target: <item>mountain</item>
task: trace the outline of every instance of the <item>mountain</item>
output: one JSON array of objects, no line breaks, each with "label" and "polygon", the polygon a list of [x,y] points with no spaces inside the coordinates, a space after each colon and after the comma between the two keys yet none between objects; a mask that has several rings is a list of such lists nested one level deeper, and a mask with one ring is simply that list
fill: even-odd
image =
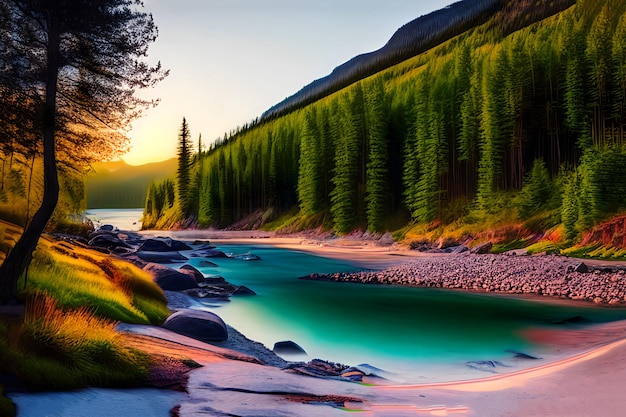
[{"label": "mountain", "polygon": [[574,4],[575,0],[536,1],[532,0],[466,0],[456,2],[445,8],[417,18],[398,29],[387,43],[379,50],[359,55],[334,69],[330,75],[314,81],[296,93],[270,108],[262,115],[262,119],[277,117],[316,101],[358,81],[424,52],[472,28],[482,24],[495,17],[501,31],[509,33],[563,10]]},{"label": "mountain", "polygon": [[92,173],[88,174],[86,180],[87,208],[139,208],[144,206],[148,187],[152,182],[160,181],[176,173],[177,160],[173,158],[162,162],[151,163],[133,167],[122,160],[94,164]]}]

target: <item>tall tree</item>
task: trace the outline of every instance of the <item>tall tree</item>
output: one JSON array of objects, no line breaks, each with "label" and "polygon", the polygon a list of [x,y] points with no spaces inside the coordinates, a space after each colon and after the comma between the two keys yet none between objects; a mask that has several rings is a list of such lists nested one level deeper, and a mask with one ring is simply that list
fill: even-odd
[{"label": "tall tree", "polygon": [[154,67],[145,62],[149,45],[156,39],[157,31],[151,15],[141,11],[142,3],[138,0],[4,0],[1,5],[0,26],[4,35],[0,42],[0,56],[6,59],[0,69],[0,86],[20,91],[31,91],[34,105],[38,111],[43,152],[44,188],[41,204],[30,223],[0,268],[0,302],[5,304],[14,299],[17,289],[17,281],[29,265],[34,250],[57,204],[59,193],[56,147],[63,141],[76,160],[107,157],[126,149],[128,140],[124,132],[130,122],[153,102],[135,97],[135,90],[152,86],[167,74],[158,65]]},{"label": "tall tree", "polygon": [[366,179],[366,210],[369,230],[373,232],[379,232],[383,230],[384,224],[385,211],[390,200],[388,143],[386,122],[388,118],[386,110],[386,104],[384,86],[381,78],[368,87],[365,94],[366,106],[366,123],[369,146]]},{"label": "tall tree", "polygon": [[190,187],[191,148],[192,147],[190,140],[191,134],[185,117],[183,117],[180,130],[179,129],[177,156],[178,156],[177,167],[178,197],[183,217],[190,215],[190,197],[189,193]]}]

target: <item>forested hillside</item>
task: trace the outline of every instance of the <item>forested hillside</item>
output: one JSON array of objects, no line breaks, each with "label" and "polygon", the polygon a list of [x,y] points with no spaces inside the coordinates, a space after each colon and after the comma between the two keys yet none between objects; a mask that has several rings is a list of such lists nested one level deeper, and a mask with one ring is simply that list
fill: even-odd
[{"label": "forested hillside", "polygon": [[92,165],[92,171],[86,177],[85,182],[86,190],[87,208],[138,208],[144,206],[148,187],[155,181],[161,181],[175,173],[176,167],[176,159],[136,166],[131,166],[122,161],[99,163]]},{"label": "forested hillside", "polygon": [[[570,2],[513,0],[505,2],[483,22],[423,53],[280,117],[265,119],[229,137],[209,151],[195,155],[189,168],[191,181],[185,198],[190,202],[188,213],[202,226],[227,226],[254,212],[264,211],[266,221],[287,213],[275,226],[308,227],[323,225],[343,234],[358,228],[379,232],[397,229],[410,222],[414,224],[451,223],[460,221],[470,224],[504,215],[539,229],[563,223],[566,236],[572,238],[608,216],[626,208],[626,151],[624,144],[626,112],[626,0],[582,1],[554,15],[554,7],[564,8]],[[176,204],[156,205],[149,195],[145,213],[152,223],[184,217]],[[550,16],[532,24],[533,16]]]}]

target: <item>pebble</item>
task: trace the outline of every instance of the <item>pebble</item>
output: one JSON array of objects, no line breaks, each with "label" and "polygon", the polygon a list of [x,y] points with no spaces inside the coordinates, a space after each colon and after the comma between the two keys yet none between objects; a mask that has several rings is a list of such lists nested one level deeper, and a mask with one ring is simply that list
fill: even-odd
[{"label": "pebble", "polygon": [[626,289],[621,278],[625,270],[617,268],[592,268],[577,260],[555,255],[516,256],[463,254],[429,258],[420,258],[408,263],[391,267],[380,271],[360,271],[348,273],[318,274],[310,274],[302,279],[328,281],[362,283],[373,285],[396,285],[433,288],[456,289],[515,294],[531,294],[573,300],[581,300],[600,305],[614,305],[623,306],[626,302]]}]

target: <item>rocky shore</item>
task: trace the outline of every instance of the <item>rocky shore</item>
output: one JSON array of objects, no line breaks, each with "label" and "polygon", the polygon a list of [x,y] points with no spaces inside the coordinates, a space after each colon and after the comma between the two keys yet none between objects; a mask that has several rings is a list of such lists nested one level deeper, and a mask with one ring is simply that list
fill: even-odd
[{"label": "rocky shore", "polygon": [[591,302],[596,304],[617,305],[626,304],[626,268],[618,265],[606,266],[591,266],[577,260],[555,255],[518,256],[513,255],[475,254],[464,253],[435,257],[416,258],[410,262],[378,271],[364,271],[348,273],[311,274],[300,279],[385,285],[399,285],[432,288],[452,289],[513,294],[524,294]]}]

